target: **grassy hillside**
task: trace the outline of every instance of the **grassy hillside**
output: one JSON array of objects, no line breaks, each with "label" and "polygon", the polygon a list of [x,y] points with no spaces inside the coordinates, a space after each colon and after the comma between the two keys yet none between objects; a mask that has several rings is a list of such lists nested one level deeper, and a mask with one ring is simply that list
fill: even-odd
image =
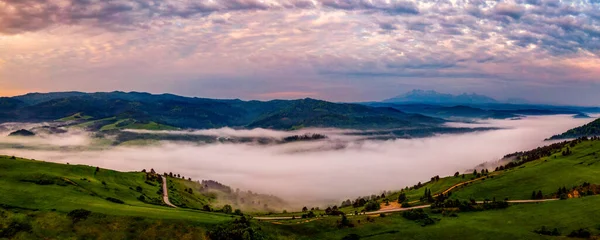
[{"label": "grassy hillside", "polygon": [[[162,192],[158,178],[151,179],[147,177],[146,173],[138,172],[127,173],[104,169],[80,165],[65,165],[22,159],[12,159],[8,157],[0,157],[0,204],[6,206],[47,211],[56,211],[65,213],[76,209],[83,208],[94,212],[112,215],[131,216],[165,219],[183,219],[210,224],[228,220],[228,216],[213,213],[193,211],[186,209],[172,209],[163,205],[161,197]],[[115,203],[113,199],[118,199],[124,203]]]},{"label": "grassy hillside", "polygon": [[178,128],[150,121],[148,122],[138,121],[134,119],[121,119],[116,122],[102,126],[99,131],[105,131],[121,129],[128,129],[149,130],[177,130]]},{"label": "grassy hillside", "polygon": [[464,199],[474,198],[480,200],[495,197],[499,199],[509,198],[510,199],[527,199],[531,198],[532,191],[537,191],[541,190],[544,195],[556,193],[558,188],[563,187],[569,188],[580,185],[585,182],[596,184],[600,184],[600,150],[600,141],[596,140],[594,141],[584,141],[570,148],[571,155],[563,156],[563,153],[569,145],[557,151],[549,156],[545,156],[539,159],[508,170],[500,171],[495,177],[473,183],[466,187],[453,192],[452,197]]},{"label": "grassy hillside", "polygon": [[173,219],[168,220],[148,218],[124,216],[109,215],[93,212],[87,216],[80,219],[72,217],[65,213],[53,211],[37,211],[25,209],[5,208],[0,207],[0,239],[114,239],[138,239],[142,240],[155,239],[206,239],[206,225],[198,222]]},{"label": "grassy hillside", "polygon": [[83,115],[80,113],[76,113],[70,116],[58,119],[57,121],[62,122],[75,121],[88,120],[94,118],[91,116]]},{"label": "grassy hillside", "polygon": [[[353,233],[361,237],[360,239],[512,239],[555,239],[548,236],[539,235],[533,231],[544,226],[551,229],[557,228],[563,236],[581,228],[587,228],[593,234],[599,234],[600,224],[597,220],[600,215],[600,196],[594,196],[585,198],[534,204],[513,205],[503,210],[491,210],[487,211],[458,213],[456,217],[445,216],[442,214],[426,211],[430,216],[438,220],[435,224],[423,227],[418,223],[402,217],[402,213],[390,214],[384,217],[359,215],[347,217],[355,227],[338,227],[339,217],[327,217],[316,220],[308,221],[304,219],[269,222],[262,222],[261,226],[268,232],[278,235],[277,239],[333,239],[338,240]],[[556,239],[566,239],[560,237]]]},{"label": "grassy hillside", "polygon": [[550,140],[561,139],[577,138],[587,136],[589,137],[594,136],[600,136],[600,119],[597,119],[585,125],[575,128],[569,130],[564,133],[557,135],[551,137]]}]

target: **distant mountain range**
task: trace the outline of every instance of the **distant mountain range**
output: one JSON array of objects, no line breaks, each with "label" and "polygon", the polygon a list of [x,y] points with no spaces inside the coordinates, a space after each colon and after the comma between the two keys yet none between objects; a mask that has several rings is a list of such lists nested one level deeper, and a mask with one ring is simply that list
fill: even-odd
[{"label": "distant mountain range", "polygon": [[[432,90],[422,90],[416,89],[403,94],[383,101],[389,103],[422,103],[445,104],[480,104],[501,103],[500,101],[490,97],[484,95],[480,95],[475,93],[464,93],[459,95],[455,95],[437,92]],[[528,104],[529,102],[525,100],[516,98],[512,98],[502,103],[521,104]]]},{"label": "distant mountain range", "polygon": [[112,129],[123,127],[169,129],[173,127],[201,129],[225,127],[242,128],[266,128],[284,130],[296,129],[308,127],[327,127],[365,129],[438,126],[446,121],[442,119],[416,114],[411,114],[389,107],[376,107],[346,103],[335,103],[312,99],[260,101],[227,100],[185,97],[169,94],[156,95],[136,92],[106,92],[94,93],[72,92],[58,92],[54,93],[33,93],[10,98],[0,98],[0,122],[18,122],[69,121],[88,122],[82,126],[100,129]]}]

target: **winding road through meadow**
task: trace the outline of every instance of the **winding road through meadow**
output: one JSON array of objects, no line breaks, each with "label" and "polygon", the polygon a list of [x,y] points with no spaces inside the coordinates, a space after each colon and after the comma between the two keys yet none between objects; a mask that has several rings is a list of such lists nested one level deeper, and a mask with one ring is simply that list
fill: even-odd
[{"label": "winding road through meadow", "polygon": [[[407,211],[417,209],[429,208],[432,205],[422,205],[420,206],[411,207],[405,208],[398,208],[390,209],[368,212],[363,213],[362,215],[375,215],[385,213],[390,213]],[[163,198],[164,203],[170,207],[177,208],[176,206],[172,204],[169,200],[168,194],[167,179],[163,176],[161,176],[162,180]],[[526,200],[508,200],[507,203],[535,203],[551,201],[559,200],[557,197],[552,199]],[[285,220],[294,219],[300,217],[292,216],[281,216],[277,217],[254,217],[254,219],[261,220]],[[442,192],[443,195],[454,189],[458,187],[478,180],[484,177],[464,182],[454,185]],[[483,204],[485,201],[477,201],[478,204]],[[350,213],[349,216],[355,215]]]}]

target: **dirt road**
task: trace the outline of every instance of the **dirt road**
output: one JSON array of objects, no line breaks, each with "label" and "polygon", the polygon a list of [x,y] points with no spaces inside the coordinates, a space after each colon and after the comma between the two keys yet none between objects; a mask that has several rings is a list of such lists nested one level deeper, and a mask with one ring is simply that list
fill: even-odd
[{"label": "dirt road", "polygon": [[168,195],[167,180],[164,176],[161,176],[162,180],[163,198],[164,203],[171,207],[176,208],[178,208],[170,202],[169,199]]}]

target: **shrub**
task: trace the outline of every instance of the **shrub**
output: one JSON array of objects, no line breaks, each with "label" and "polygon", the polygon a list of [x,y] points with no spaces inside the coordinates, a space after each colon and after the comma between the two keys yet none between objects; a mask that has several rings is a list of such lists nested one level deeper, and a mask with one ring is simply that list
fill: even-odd
[{"label": "shrub", "polygon": [[121,200],[116,198],[111,197],[107,197],[106,200],[116,203],[120,204],[124,204],[124,201]]},{"label": "shrub", "polygon": [[376,211],[380,209],[380,204],[376,201],[371,201],[367,202],[367,204],[365,204],[364,210],[367,211]]},{"label": "shrub", "polygon": [[568,237],[577,238],[590,238],[591,236],[591,232],[590,234],[589,230],[585,229],[582,228],[571,232],[568,236]]},{"label": "shrub", "polygon": [[560,233],[558,229],[556,228],[555,228],[552,230],[551,230],[545,227],[547,226],[543,226],[539,229],[534,230],[534,232],[542,235],[555,236],[560,236]]},{"label": "shrub", "polygon": [[0,229],[0,238],[11,238],[20,232],[27,232],[31,231],[32,228],[30,224],[25,222],[11,221],[6,228]]},{"label": "shrub", "polygon": [[228,240],[233,239],[256,240],[260,240],[265,239],[265,235],[260,228],[256,228],[251,226],[250,220],[243,216],[241,218],[237,219],[232,222],[228,223],[220,224],[208,231],[208,235],[211,240]]},{"label": "shrub", "polygon": [[82,209],[75,209],[77,210],[73,210],[66,215],[70,217],[71,217],[73,221],[74,222],[78,222],[78,221],[87,219],[88,217],[92,212],[88,210]]},{"label": "shrub", "polygon": [[234,211],[233,210],[231,206],[232,205],[225,205],[222,209],[223,213],[230,214]]},{"label": "shrub", "polygon": [[423,209],[416,209],[412,210],[403,212],[402,216],[407,219],[421,223],[421,226],[425,226],[435,224],[435,220],[429,217],[429,215],[424,212]]}]

